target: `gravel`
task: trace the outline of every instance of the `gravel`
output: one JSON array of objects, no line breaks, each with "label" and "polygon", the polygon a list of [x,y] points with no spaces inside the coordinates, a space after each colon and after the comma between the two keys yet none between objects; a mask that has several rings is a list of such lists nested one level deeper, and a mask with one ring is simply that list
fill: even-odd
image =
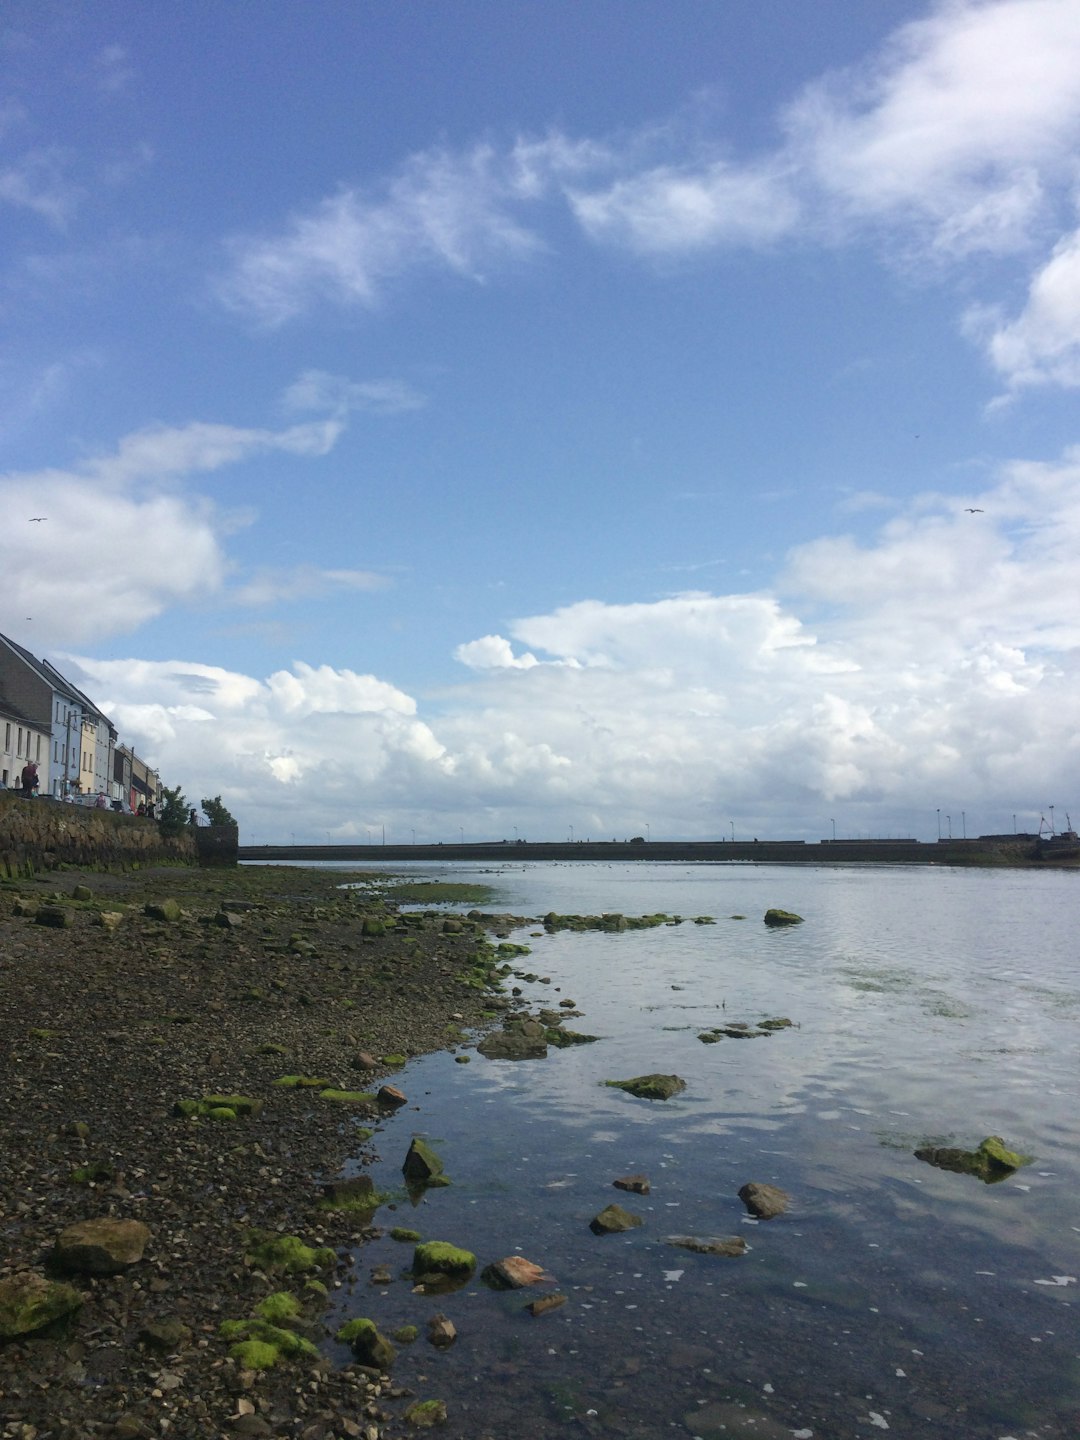
[{"label": "gravel", "polygon": [[[390,1440],[411,1431],[403,1415],[413,1396],[359,1365],[337,1370],[322,1359],[289,1360],[259,1374],[241,1369],[217,1331],[222,1320],[247,1317],[266,1294],[291,1288],[305,1300],[308,1336],[318,1342],[323,1301],[298,1278],[263,1273],[247,1258],[246,1244],[257,1229],[280,1232],[335,1251],[337,1262],[317,1277],[331,1289],[347,1274],[366,1234],[363,1215],[320,1209],[321,1184],[341,1177],[347,1160],[375,1155],[359,1126],[378,1125],[377,1111],[273,1083],[285,1074],[323,1077],[336,1089],[374,1091],[393,1067],[353,1068],[356,1056],[412,1055],[448,1046],[462,1027],[483,1025],[483,931],[466,920],[463,933],[445,933],[435,911],[372,936],[387,908],[367,889],[342,890],[343,874],[272,866],[215,871],[167,867],[122,875],[68,871],[0,885],[0,1134],[1,1278],[29,1269],[44,1274],[52,1244],[67,1224],[102,1216],[141,1220],[152,1232],[144,1259],[119,1275],[75,1278],[86,1299],[74,1319],[57,1329],[0,1344],[0,1436],[28,1440],[83,1440],[89,1436],[299,1436],[306,1440]],[[241,1094],[263,1102],[262,1111],[233,1119],[179,1118],[174,1104],[214,1093]],[[34,906],[65,909],[70,925],[37,924]],[[103,1178],[73,1184],[72,1170],[89,1165]],[[171,910],[170,899],[181,906],[176,921],[151,917]],[[89,887],[89,898],[73,899],[75,886]]]}]

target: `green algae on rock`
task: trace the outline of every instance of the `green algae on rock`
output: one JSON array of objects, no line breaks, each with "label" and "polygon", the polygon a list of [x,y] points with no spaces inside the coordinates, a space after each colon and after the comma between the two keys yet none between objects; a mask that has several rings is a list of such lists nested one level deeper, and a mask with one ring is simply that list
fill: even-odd
[{"label": "green algae on rock", "polygon": [[280,1357],[280,1352],[273,1344],[255,1340],[245,1340],[234,1344],[229,1351],[230,1356],[243,1370],[264,1371],[273,1367]]},{"label": "green algae on rock", "polygon": [[349,1321],[339,1329],[335,1338],[340,1342],[350,1345],[355,1356],[362,1363],[388,1370],[396,1358],[396,1352],[392,1344],[379,1331],[373,1320],[359,1317]]},{"label": "green algae on rock", "polygon": [[447,1406],[443,1400],[434,1400],[417,1401],[408,1406],[404,1413],[404,1417],[409,1424],[417,1428],[432,1428],[447,1421]]},{"label": "green algae on rock", "polygon": [[622,1232],[642,1226],[644,1222],[641,1217],[614,1203],[602,1209],[590,1222],[590,1229],[597,1235]]},{"label": "green algae on rock", "polygon": [[603,1082],[605,1086],[620,1089],[639,1098],[654,1100],[666,1100],[686,1089],[686,1082],[675,1074],[649,1074],[624,1080],[608,1080]]},{"label": "green algae on rock", "polygon": [[448,1276],[454,1278],[467,1277],[475,1270],[477,1262],[475,1254],[450,1243],[441,1241],[428,1241],[417,1244],[414,1253],[412,1270],[415,1277],[436,1276]]},{"label": "green algae on rock", "polygon": [[786,926],[803,923],[803,916],[781,909],[770,909],[765,912],[764,923],[768,926],[773,927]]},{"label": "green algae on rock", "polygon": [[273,1232],[255,1231],[249,1239],[246,1248],[246,1254],[251,1262],[264,1271],[288,1274],[299,1274],[307,1271],[327,1269],[336,1264],[337,1254],[329,1247],[311,1247],[295,1236],[279,1235]]},{"label": "green algae on rock", "polygon": [[1000,1136],[985,1137],[976,1150],[968,1151],[959,1148],[930,1146],[915,1149],[915,1157],[940,1169],[976,1176],[987,1184],[997,1183],[1007,1178],[1018,1169],[1031,1163],[1033,1158],[1008,1149]]},{"label": "green algae on rock", "polygon": [[443,1173],[444,1168],[442,1159],[427,1142],[418,1137],[413,1137],[401,1169],[410,1186],[432,1186],[447,1185],[451,1182]]},{"label": "green algae on rock", "polygon": [[28,1271],[0,1280],[0,1340],[12,1339],[25,1334],[31,1334],[75,1312],[83,1303],[83,1295],[71,1286],[63,1283],[51,1281],[36,1272]]}]

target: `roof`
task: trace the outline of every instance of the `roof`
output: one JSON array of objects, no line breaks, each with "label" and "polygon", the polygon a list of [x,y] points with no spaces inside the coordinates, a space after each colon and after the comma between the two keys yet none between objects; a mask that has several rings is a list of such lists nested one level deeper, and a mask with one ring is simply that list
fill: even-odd
[{"label": "roof", "polygon": [[58,691],[69,699],[90,710],[94,715],[111,723],[99,708],[72,683],[66,679],[56,667],[46,660],[37,660],[32,653],[5,635],[0,634],[0,640],[10,648],[34,673],[54,690]]}]

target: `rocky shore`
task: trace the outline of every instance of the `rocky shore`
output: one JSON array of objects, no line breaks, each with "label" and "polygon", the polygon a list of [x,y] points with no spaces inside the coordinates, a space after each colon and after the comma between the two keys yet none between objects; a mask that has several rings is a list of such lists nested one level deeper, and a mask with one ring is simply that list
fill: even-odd
[{"label": "rocky shore", "polygon": [[[0,1436],[28,1440],[84,1440],[87,1436],[281,1437],[387,1439],[416,1432],[430,1412],[375,1368],[329,1366],[314,1347],[325,1293],[340,1284],[371,1229],[364,1210],[325,1208],[349,1158],[373,1154],[382,1107],[372,1098],[404,1057],[452,1045],[465,1029],[483,1024],[490,953],[481,925],[428,913],[401,916],[365,889],[342,890],[342,873],[270,867],[213,872],[163,866],[123,875],[66,871],[0,885],[0,1134],[2,1138],[0,1292]],[[307,1341],[289,1363],[258,1371],[222,1337],[219,1327],[287,1290],[300,1296],[303,1315],[290,1329]],[[26,1329],[10,1303],[19,1287],[68,1286],[74,1311],[43,1328]],[[73,1225],[105,1219],[124,1238],[114,1262],[88,1259],[94,1247],[57,1243]],[[270,1249],[253,1247],[268,1236],[303,1241],[319,1258],[283,1276]]]}]

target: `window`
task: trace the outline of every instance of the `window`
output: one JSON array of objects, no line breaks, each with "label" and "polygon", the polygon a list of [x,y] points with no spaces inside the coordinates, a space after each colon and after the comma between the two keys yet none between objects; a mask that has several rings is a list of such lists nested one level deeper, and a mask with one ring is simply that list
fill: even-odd
[{"label": "window", "polygon": [[59,742],[54,742],[54,754],[53,758],[54,764],[59,764],[60,760],[60,749]]},{"label": "window", "polygon": [[23,731],[21,726],[18,727],[16,755],[20,757],[22,753],[23,735]]},{"label": "window", "polygon": [[11,725],[8,721],[5,726],[5,751],[10,752],[11,746]]}]

